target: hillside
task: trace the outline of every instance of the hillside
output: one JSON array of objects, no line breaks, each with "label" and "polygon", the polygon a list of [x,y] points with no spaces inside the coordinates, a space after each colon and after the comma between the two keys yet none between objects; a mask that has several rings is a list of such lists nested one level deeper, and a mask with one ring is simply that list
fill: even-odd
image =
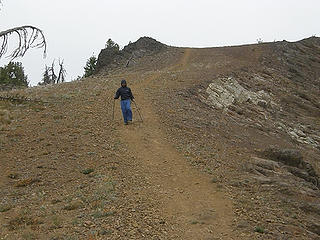
[{"label": "hillside", "polygon": [[[39,87],[8,92],[0,92],[0,96],[17,95],[42,101],[0,101],[0,196],[0,239],[320,239],[320,198],[319,183],[320,161],[320,38],[313,37],[294,43],[285,41],[241,46],[199,49],[171,47],[149,38],[142,38],[117,53],[102,49],[98,59],[99,70],[94,77],[53,86]],[[143,123],[139,117],[137,106],[133,105],[134,123],[127,126],[123,125],[118,101],[115,106],[115,119],[112,120],[113,96],[122,79],[126,79],[135,96],[136,101],[143,118]]]}]

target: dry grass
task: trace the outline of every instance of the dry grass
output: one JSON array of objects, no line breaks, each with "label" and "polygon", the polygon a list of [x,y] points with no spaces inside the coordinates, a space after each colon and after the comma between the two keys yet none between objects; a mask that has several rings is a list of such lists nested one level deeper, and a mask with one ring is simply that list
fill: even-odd
[{"label": "dry grass", "polygon": [[11,123],[12,122],[12,118],[9,111],[7,110],[0,110],[0,125],[7,125]]},{"label": "dry grass", "polygon": [[34,183],[40,182],[41,181],[37,178],[26,178],[28,179],[18,180],[20,181],[16,182],[15,187],[25,187]]},{"label": "dry grass", "polygon": [[76,200],[77,201],[73,201],[63,207],[63,210],[67,210],[69,211],[78,209],[82,207],[83,205],[82,201]]},{"label": "dry grass", "polygon": [[44,222],[37,218],[35,218],[24,213],[21,213],[21,214],[16,217],[15,217],[9,221],[8,228],[11,230],[15,230],[22,226],[31,226],[43,224],[43,223]]}]

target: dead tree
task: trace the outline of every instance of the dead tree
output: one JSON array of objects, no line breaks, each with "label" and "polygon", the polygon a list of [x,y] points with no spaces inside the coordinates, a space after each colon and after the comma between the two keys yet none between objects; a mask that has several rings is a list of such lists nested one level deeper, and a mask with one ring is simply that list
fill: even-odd
[{"label": "dead tree", "polygon": [[51,81],[49,81],[53,84],[55,84],[57,79],[57,74],[56,76],[54,68],[55,62],[55,61],[54,59],[50,68],[49,66],[49,74]]},{"label": "dead tree", "polygon": [[[38,28],[33,26],[27,25],[26,26],[22,26],[9,29],[8,30],[0,31],[0,58],[6,54],[8,49],[8,41],[10,36],[13,35],[17,35],[18,39],[18,45],[9,56],[12,60],[17,57],[23,57],[29,48],[43,48],[44,50],[44,58],[46,55],[46,40],[42,31]],[[0,6],[3,2],[0,0]]]},{"label": "dead tree", "polygon": [[59,59],[59,64],[60,68],[57,80],[57,83],[61,83],[65,81],[66,73],[66,71],[63,65],[63,61],[64,63],[63,59],[61,62]]},{"label": "dead tree", "polygon": [[22,27],[17,27],[13,28],[3,31],[0,32],[0,58],[5,54],[7,53],[8,47],[8,41],[10,36],[14,34],[18,36],[18,45],[9,56],[9,57],[13,59],[19,57],[23,57],[29,48],[44,48],[44,57],[46,54],[46,40],[43,33],[39,28],[32,26],[20,26]]},{"label": "dead tree", "polygon": [[39,83],[39,85],[56,84],[65,82],[67,72],[66,71],[64,67],[64,61],[59,60],[59,67],[60,67],[59,71],[58,76],[56,75],[55,70],[55,61],[54,59],[50,67],[46,66],[45,65],[45,70],[43,74],[43,77],[42,82]]}]

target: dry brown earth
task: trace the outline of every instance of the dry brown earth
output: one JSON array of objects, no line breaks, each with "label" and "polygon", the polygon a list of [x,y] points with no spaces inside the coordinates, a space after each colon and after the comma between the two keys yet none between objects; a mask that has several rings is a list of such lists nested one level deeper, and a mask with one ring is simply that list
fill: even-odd
[{"label": "dry brown earth", "polygon": [[[151,54],[132,48],[138,52],[126,68],[125,57],[117,57],[119,63],[105,68],[92,78],[51,86],[12,91],[7,94],[43,99],[44,103],[32,102],[13,103],[1,101],[0,120],[0,239],[319,239],[320,230],[320,210],[318,176],[319,171],[320,63],[320,39],[312,38],[296,43],[285,42],[245,46],[201,49],[161,47]],[[132,125],[123,126],[117,101],[115,107],[115,120],[112,120],[113,95],[123,77],[127,79],[133,91],[144,121],[140,120],[137,107],[133,105],[134,121]],[[209,84],[213,90],[222,89],[216,99],[235,99],[228,105],[220,109],[208,90]]]}]

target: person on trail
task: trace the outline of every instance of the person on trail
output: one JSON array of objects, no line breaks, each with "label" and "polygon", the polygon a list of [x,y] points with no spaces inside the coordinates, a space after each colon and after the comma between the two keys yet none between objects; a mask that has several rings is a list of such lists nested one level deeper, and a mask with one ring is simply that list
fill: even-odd
[{"label": "person on trail", "polygon": [[115,95],[114,99],[119,99],[120,95],[121,97],[121,108],[125,125],[129,124],[127,123],[130,122],[130,123],[132,122],[132,118],[131,101],[134,101],[134,98],[130,88],[127,87],[126,79],[121,81],[121,86],[117,91]]}]

